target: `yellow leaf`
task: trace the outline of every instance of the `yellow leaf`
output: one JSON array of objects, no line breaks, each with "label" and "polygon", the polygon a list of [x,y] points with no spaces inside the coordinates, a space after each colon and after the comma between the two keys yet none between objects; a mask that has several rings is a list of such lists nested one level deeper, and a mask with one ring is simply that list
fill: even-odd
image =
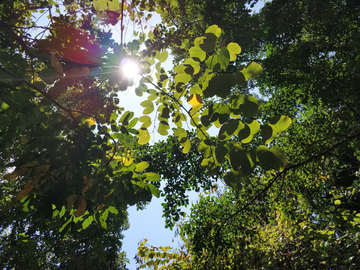
[{"label": "yellow leaf", "polygon": [[201,96],[197,94],[194,94],[190,96],[187,100],[188,104],[195,106],[201,104],[202,104],[202,100]]},{"label": "yellow leaf", "polygon": [[85,121],[89,124],[89,126],[95,125],[95,121],[91,118],[89,118]]}]

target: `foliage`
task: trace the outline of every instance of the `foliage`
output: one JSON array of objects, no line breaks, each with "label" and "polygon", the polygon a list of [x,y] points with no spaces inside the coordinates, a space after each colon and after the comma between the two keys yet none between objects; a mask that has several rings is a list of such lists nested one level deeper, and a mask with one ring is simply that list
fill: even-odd
[{"label": "foliage", "polygon": [[[256,30],[247,37],[262,48],[258,53],[248,55],[244,49],[242,55],[255,59],[264,67],[264,73],[256,79],[256,85],[269,101],[261,104],[258,112],[259,118],[271,121],[269,114],[286,115],[293,119],[293,124],[273,141],[285,151],[289,161],[281,172],[272,171],[268,172],[257,170],[238,186],[237,192],[229,191],[219,197],[204,197],[194,206],[188,219],[180,228],[190,259],[191,269],[279,269],[357,269],[357,260],[359,229],[359,190],[358,181],[359,159],[358,85],[359,77],[357,58],[359,54],[359,28],[358,21],[359,3],[355,1],[277,1],[267,2],[263,9],[252,16],[255,25],[247,28],[245,24],[242,31]],[[201,7],[208,12],[202,15],[211,24],[213,18],[224,18],[223,24],[219,27],[231,25],[237,18],[227,19],[220,9],[205,9],[216,1],[199,1],[185,5],[189,10]],[[190,34],[201,32],[206,28],[204,24],[194,21],[186,26],[181,24],[183,19],[178,11],[172,20],[168,20],[168,25],[179,25],[178,33],[185,31]],[[275,134],[276,128],[269,134],[264,126],[261,133],[265,142]],[[187,57],[186,51],[173,50],[180,54],[177,59]],[[231,30],[224,33],[225,40],[231,36]],[[169,263],[164,266],[170,270],[176,263]],[[141,265],[146,265],[149,260],[144,256]],[[272,163],[273,167],[281,168],[281,164]],[[242,65],[240,61],[235,63],[236,68]],[[227,1],[225,5],[233,5],[233,1]],[[217,16],[210,16],[211,12],[216,12]],[[241,43],[241,39],[232,41]]]},{"label": "foliage", "polygon": [[[283,171],[286,163],[285,153],[278,146],[266,147],[277,135],[289,127],[291,119],[285,116],[274,116],[262,125],[255,118],[258,108],[257,98],[237,94],[233,89],[260,75],[262,67],[254,62],[238,68],[232,65],[242,50],[237,43],[220,41],[222,30],[215,24],[207,28],[204,35],[195,39],[192,45],[188,47],[188,57],[174,69],[175,74],[169,75],[160,65],[167,60],[168,52],[152,46],[140,52],[140,46],[146,41],[146,34],[135,33],[139,39],[123,43],[123,20],[127,14],[138,24],[152,16],[144,14],[153,11],[163,12],[166,1],[131,3],[104,0],[92,1],[24,1],[20,0],[0,4],[1,23],[0,68],[1,83],[0,104],[1,183],[3,196],[0,215],[5,219],[0,229],[7,230],[1,244],[5,246],[10,243],[2,255],[11,258],[5,267],[21,267],[22,261],[17,259],[18,254],[27,259],[35,256],[34,267],[53,267],[58,260],[61,267],[83,267],[113,268],[120,267],[114,256],[121,245],[115,237],[120,237],[127,221],[125,212],[128,206],[144,204],[160,194],[159,186],[160,174],[169,181],[166,191],[174,190],[178,197],[167,197],[168,226],[172,227],[171,218],[179,219],[178,213],[174,213],[175,205],[187,203],[181,199],[186,189],[209,184],[187,179],[181,188],[177,187],[172,173],[166,174],[139,154],[135,159],[135,150],[151,141],[149,127],[157,123],[157,133],[168,136],[171,122],[176,126],[174,133],[185,154],[196,150],[202,153],[201,164],[209,177],[222,169],[226,169],[225,181],[238,191],[255,169]],[[134,117],[134,113],[119,106],[118,92],[126,90],[134,82],[122,74],[130,60],[141,66],[141,80],[135,91],[137,95],[149,94],[140,104],[144,109],[142,117]],[[120,21],[121,39],[120,44],[111,39],[111,34],[101,29],[101,25],[115,25]],[[96,265],[85,259],[78,262],[79,254],[96,254],[100,259]],[[262,145],[256,144],[247,147],[261,128]],[[218,138],[211,139],[207,131],[212,125],[219,129]],[[42,24],[34,18],[47,14],[48,23]],[[77,243],[85,249],[76,247],[75,257],[66,256],[75,249],[70,243]],[[191,131],[184,128],[188,123],[194,127],[196,136],[189,136]],[[150,31],[147,40],[148,46],[156,35]],[[153,122],[149,115],[156,109],[157,120]],[[31,36],[29,30],[39,29],[40,33]],[[173,0],[169,8],[179,7]],[[156,83],[150,74],[155,69]],[[36,246],[40,238],[44,245]],[[95,236],[87,237],[91,230]],[[202,102],[211,98],[212,102]],[[201,168],[198,175],[204,172]]]}]

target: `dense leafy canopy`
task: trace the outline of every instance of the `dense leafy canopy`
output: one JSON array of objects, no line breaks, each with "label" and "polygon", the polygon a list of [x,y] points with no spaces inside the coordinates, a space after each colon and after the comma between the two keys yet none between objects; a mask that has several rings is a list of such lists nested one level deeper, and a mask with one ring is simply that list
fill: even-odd
[{"label": "dense leafy canopy", "polygon": [[[354,268],[358,262],[359,212],[359,116],[359,55],[360,35],[358,17],[360,7],[357,1],[270,1],[259,13],[252,13],[251,7],[259,1],[135,1],[99,0],[29,1],[17,0],[0,3],[0,119],[1,251],[1,267],[6,268],[21,268],[29,261],[28,268],[61,269],[76,268],[99,269],[123,269],[125,260],[121,248],[122,231],[128,227],[126,209],[133,204],[142,209],[153,196],[165,196],[164,211],[167,227],[173,228],[184,214],[178,208],[189,204],[186,191],[204,189],[211,192],[193,207],[187,219],[177,224],[186,248],[174,253],[169,247],[157,248],[141,243],[137,259],[141,266],[193,269],[304,269]],[[135,84],[124,72],[130,62],[138,64],[140,81],[133,89],[143,110],[143,115],[135,115],[123,100],[117,95]],[[154,12],[161,16],[163,22],[147,33],[134,31],[135,40],[124,42],[125,19],[133,22],[141,28]],[[166,71],[163,66],[169,55],[167,48],[174,54],[176,65],[172,71]],[[164,141],[149,145],[153,130],[168,138]],[[120,43],[116,42],[108,26],[120,26]],[[255,87],[265,96],[263,100],[249,94]],[[215,182],[220,179],[225,187],[220,193]]]},{"label": "dense leafy canopy", "polygon": [[[163,9],[180,7],[177,2],[125,2],[101,0],[93,1],[18,1],[6,1],[0,5],[1,25],[0,65],[1,87],[0,99],[1,187],[2,192],[1,209],[2,250],[1,263],[4,268],[22,268],[27,260],[32,262],[30,268],[62,268],[112,269],[123,267],[124,260],[118,257],[123,229],[127,227],[126,208],[136,204],[141,208],[154,196],[159,197],[160,178],[168,180],[163,193],[166,197],[165,214],[169,228],[173,226],[172,219],[179,220],[179,214],[175,206],[188,204],[184,192],[189,189],[212,186],[210,176],[218,174],[221,169],[226,173],[225,179],[229,186],[239,190],[255,168],[280,171],[285,169],[285,155],[281,148],[257,144],[246,147],[262,127],[270,133],[262,133],[263,141],[267,144],[290,125],[291,119],[285,116],[273,117],[268,124],[262,124],[254,118],[259,106],[256,98],[242,95],[232,90],[262,73],[262,67],[255,62],[235,68],[233,64],[241,50],[237,43],[221,41],[222,30],[216,23],[208,27],[197,37],[188,41],[187,58],[174,68],[174,73],[167,73],[161,65],[168,58],[168,52],[152,45],[156,33],[133,33],[139,37],[127,43],[123,42],[124,19],[127,15],[136,23],[142,24],[150,17],[152,10],[164,15]],[[119,106],[118,92],[127,90],[135,82],[123,73],[130,61],[139,65],[141,80],[134,92],[141,97],[145,92],[148,98],[140,103],[144,110],[142,116],[135,116],[133,112]],[[175,162],[182,161],[170,171],[163,168],[171,158],[172,153],[165,149],[167,161],[154,160],[148,157],[165,152],[158,144],[155,148],[147,146],[151,136],[149,130],[156,125],[158,134],[167,136],[173,125],[173,135],[182,147],[182,153],[176,152]],[[114,25],[120,23],[121,36],[120,43],[113,41],[111,32],[105,32],[103,26]],[[173,172],[185,169],[187,163],[190,167],[181,184]],[[212,139],[207,131],[212,126],[219,128],[219,136]],[[177,147],[170,138],[164,147]],[[89,255],[95,258],[96,264],[88,259]],[[186,128],[189,124],[193,126],[194,132]],[[155,121],[149,115],[155,111]],[[46,14],[45,24],[40,18]],[[34,35],[33,30],[41,31]],[[201,176],[202,180],[193,177]]]},{"label": "dense leafy canopy", "polygon": [[[359,262],[358,256],[359,244],[359,157],[359,71],[360,31],[358,18],[360,9],[358,1],[289,1],[275,0],[267,3],[258,13],[252,14],[249,7],[254,1],[182,1],[183,5],[164,19],[170,25],[176,25],[175,35],[195,36],[204,29],[204,25],[210,25],[220,18],[222,22],[218,24],[226,29],[223,39],[241,43],[242,51],[234,65],[238,68],[244,59],[257,60],[265,71],[250,86],[264,94],[267,103],[261,103],[258,113],[270,121],[261,127],[262,141],[271,145],[275,142],[284,150],[289,160],[282,171],[264,172],[257,170],[235,190],[223,190],[201,197],[198,204],[194,205],[188,218],[180,224],[179,231],[183,238],[185,246],[179,250],[163,249],[155,250],[143,242],[139,247],[139,262],[141,267],[176,269],[357,269]],[[273,112],[277,115],[285,115],[293,120],[285,134],[272,139],[280,127],[288,127],[286,116],[271,118]],[[174,53],[178,53],[177,62],[187,56],[185,44],[181,47],[171,44]],[[187,18],[181,15],[185,8],[199,13],[186,12],[192,19],[190,24],[186,22]],[[271,149],[276,152],[276,146],[257,154],[261,164],[261,155],[271,155]],[[234,35],[237,30],[250,33],[244,37]],[[281,164],[269,162],[273,168],[283,168]],[[242,15],[230,17],[233,8]],[[246,162],[238,160],[242,170],[246,167]],[[263,168],[267,168],[268,160],[262,163]],[[246,134],[252,134],[250,126]],[[227,138],[225,133],[218,138]]]}]

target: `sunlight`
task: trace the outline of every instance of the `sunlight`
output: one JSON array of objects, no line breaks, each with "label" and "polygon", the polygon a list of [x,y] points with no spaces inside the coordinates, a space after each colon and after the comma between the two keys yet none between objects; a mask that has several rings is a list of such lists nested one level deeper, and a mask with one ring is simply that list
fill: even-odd
[{"label": "sunlight", "polygon": [[122,60],[121,63],[122,70],[121,71],[124,76],[128,78],[135,78],[139,73],[140,69],[138,64],[126,58]]}]

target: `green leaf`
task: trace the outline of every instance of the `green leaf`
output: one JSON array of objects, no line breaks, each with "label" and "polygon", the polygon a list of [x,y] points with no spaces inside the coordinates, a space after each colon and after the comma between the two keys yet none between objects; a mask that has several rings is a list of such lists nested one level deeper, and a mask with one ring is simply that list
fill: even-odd
[{"label": "green leaf", "polygon": [[145,161],[139,163],[138,164],[137,162],[135,170],[136,172],[140,172],[148,168],[149,167],[149,163]]},{"label": "green leaf", "polygon": [[225,157],[228,153],[228,148],[224,146],[226,145],[224,143],[220,143],[215,149],[215,155],[217,162],[221,164],[225,161]]},{"label": "green leaf", "polygon": [[280,171],[284,170],[284,169],[286,165],[286,158],[285,154],[281,148],[277,146],[275,146],[269,149],[265,146],[259,146],[256,151],[260,165],[264,170],[270,170],[274,169]]},{"label": "green leaf", "polygon": [[237,59],[236,55],[241,53],[241,47],[236,43],[235,43],[232,42],[227,45],[227,48],[230,54],[230,61],[235,61]]},{"label": "green leaf", "polygon": [[93,5],[95,10],[100,11],[105,11],[107,8],[107,0],[96,0],[98,1],[93,1]]},{"label": "green leaf", "polygon": [[150,190],[153,195],[159,198],[160,194],[160,190],[155,186],[152,184],[148,183],[147,186],[148,186]]},{"label": "green leaf", "polygon": [[213,51],[216,45],[217,36],[215,34],[211,33],[206,33],[204,38],[199,45],[199,46],[204,52],[208,53]]},{"label": "green leaf", "polygon": [[157,59],[162,63],[166,61],[168,57],[168,52],[165,50],[163,51],[159,54],[157,55]]},{"label": "green leaf", "polygon": [[208,27],[205,32],[206,33],[210,33],[214,34],[217,38],[219,38],[221,34],[221,29],[220,27],[216,25],[211,25],[213,26]]},{"label": "green leaf", "polygon": [[143,145],[149,142],[150,138],[150,135],[147,129],[148,128],[141,128],[138,130],[138,134],[135,136],[139,137],[138,143],[141,145]]},{"label": "green leaf", "polygon": [[263,125],[262,127],[261,125],[261,130],[262,142],[265,144],[267,144],[271,142],[276,137],[277,133],[272,131],[274,130],[272,128],[270,125]]},{"label": "green leaf", "polygon": [[235,171],[231,169],[230,172],[225,175],[224,178],[225,183],[230,187],[238,191],[239,191],[242,189],[243,185],[243,183],[247,181],[247,177],[240,171]]},{"label": "green leaf", "polygon": [[109,212],[110,212],[117,215],[119,211],[113,206],[109,206],[108,208]]},{"label": "green leaf", "polygon": [[82,228],[85,230],[92,222],[93,220],[93,216],[89,216],[88,218],[84,220],[82,224]]},{"label": "green leaf", "polygon": [[273,130],[277,133],[279,133],[285,130],[290,126],[292,122],[291,118],[288,117],[283,115],[278,115],[280,116],[275,116],[270,119],[269,122],[269,123]]},{"label": "green leaf", "polygon": [[250,79],[254,78],[260,75],[261,74],[263,69],[262,69],[261,65],[258,64],[254,62],[252,62],[248,67],[244,68],[241,72],[244,74],[245,78],[246,81]]},{"label": "green leaf", "polygon": [[180,73],[182,74],[177,74],[175,77],[175,82],[180,83],[186,84],[187,83],[191,80],[192,76],[188,74],[184,73]]},{"label": "green leaf", "polygon": [[235,79],[233,75],[231,74],[222,74],[216,76],[210,80],[209,85],[203,92],[204,97],[211,97],[215,95],[216,95],[222,98],[226,98],[231,92],[231,88],[235,85]]},{"label": "green leaf", "polygon": [[155,182],[160,181],[160,175],[156,173],[148,172],[143,174],[146,176],[146,180],[148,181]]},{"label": "green leaf", "polygon": [[254,97],[253,97],[249,96],[251,97],[246,97],[243,104],[241,104],[240,108],[246,118],[252,118],[257,111],[258,109],[258,100]]},{"label": "green leaf", "polygon": [[204,51],[199,47],[195,47],[197,46],[190,48],[189,53],[190,53],[190,57],[199,59],[200,61],[204,61],[206,57],[206,55],[205,51]]}]

